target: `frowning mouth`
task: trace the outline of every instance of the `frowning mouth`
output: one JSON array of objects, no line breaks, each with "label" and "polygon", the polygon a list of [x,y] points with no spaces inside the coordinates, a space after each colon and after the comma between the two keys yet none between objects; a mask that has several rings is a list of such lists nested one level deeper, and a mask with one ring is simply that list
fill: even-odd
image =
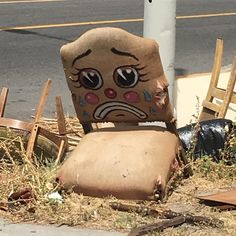
[{"label": "frowning mouth", "polygon": [[94,118],[98,120],[101,120],[105,118],[110,112],[119,110],[122,111],[126,111],[131,113],[137,117],[141,119],[143,119],[147,118],[147,114],[138,108],[126,103],[122,102],[106,102],[108,103],[104,103],[97,107],[94,113]]}]

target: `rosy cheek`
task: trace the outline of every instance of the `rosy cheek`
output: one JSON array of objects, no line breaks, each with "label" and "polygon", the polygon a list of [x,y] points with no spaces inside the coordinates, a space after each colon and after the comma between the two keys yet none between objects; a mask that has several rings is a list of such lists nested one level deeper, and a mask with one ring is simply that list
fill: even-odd
[{"label": "rosy cheek", "polygon": [[140,98],[138,93],[134,91],[129,91],[125,93],[124,94],[123,96],[126,101],[132,103],[136,103],[140,101]]},{"label": "rosy cheek", "polygon": [[99,103],[99,97],[95,94],[90,92],[86,94],[84,98],[87,103],[91,105],[97,105],[95,104]]}]

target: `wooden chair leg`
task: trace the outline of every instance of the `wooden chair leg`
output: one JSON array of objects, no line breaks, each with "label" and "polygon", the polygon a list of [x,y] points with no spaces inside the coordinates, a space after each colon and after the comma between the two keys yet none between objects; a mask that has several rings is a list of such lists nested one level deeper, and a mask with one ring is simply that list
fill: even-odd
[{"label": "wooden chair leg", "polygon": [[210,103],[212,102],[214,98],[212,95],[212,90],[217,87],[218,81],[219,79],[222,62],[223,52],[223,39],[219,38],[218,38],[216,42],[216,46],[215,53],[214,61],[211,78],[210,83],[206,97],[204,101],[203,102],[203,107],[199,117],[199,121],[207,120],[211,119],[215,119],[217,114],[216,109],[213,108],[215,107],[212,107],[212,109],[205,107],[204,108],[204,103]]},{"label": "wooden chair leg", "polygon": [[66,135],[67,134],[66,127],[65,117],[63,108],[61,98],[62,97],[58,96],[56,98],[56,109],[57,115],[58,131],[61,139],[62,139],[59,150],[58,156],[56,160],[58,161],[55,163],[58,163],[65,152],[68,148],[68,139]]},{"label": "wooden chair leg", "polygon": [[48,80],[45,84],[43,90],[39,103],[38,107],[37,108],[35,116],[34,125],[32,131],[30,135],[29,140],[27,145],[26,154],[29,160],[33,159],[32,158],[32,155],[35,142],[35,141],[37,137],[38,132],[38,128],[39,128],[37,123],[39,120],[43,111],[43,110],[46,100],[49,90],[49,88],[51,84],[51,80]]},{"label": "wooden chair leg", "polygon": [[2,89],[2,91],[0,95],[0,117],[3,117],[5,109],[7,98],[9,89],[5,87]]},{"label": "wooden chair leg", "polygon": [[58,96],[56,98],[56,105],[57,117],[58,129],[59,135],[65,135],[66,133],[66,129],[65,118],[62,104],[61,99],[61,98],[62,97]]},{"label": "wooden chair leg", "polygon": [[220,118],[224,118],[228,109],[229,104],[231,101],[236,80],[236,55],[235,55],[232,68],[230,75],[229,81],[227,85],[225,96],[220,110],[219,113],[218,117]]}]

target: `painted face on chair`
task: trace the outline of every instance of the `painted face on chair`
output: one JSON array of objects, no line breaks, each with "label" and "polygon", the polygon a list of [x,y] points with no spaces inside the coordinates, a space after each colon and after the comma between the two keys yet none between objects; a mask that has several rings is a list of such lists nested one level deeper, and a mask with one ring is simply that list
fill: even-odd
[{"label": "painted face on chair", "polygon": [[133,35],[120,29],[114,28],[99,28],[87,32],[75,41],[62,47],[61,51],[62,59],[67,79],[68,85],[72,93],[73,100],[78,117],[83,122],[87,121],[91,122],[114,121],[114,122],[125,121],[132,122],[154,120],[161,120],[165,121],[172,118],[172,112],[169,106],[167,88],[168,84],[164,75],[160,59],[157,45],[153,40],[145,39]]}]

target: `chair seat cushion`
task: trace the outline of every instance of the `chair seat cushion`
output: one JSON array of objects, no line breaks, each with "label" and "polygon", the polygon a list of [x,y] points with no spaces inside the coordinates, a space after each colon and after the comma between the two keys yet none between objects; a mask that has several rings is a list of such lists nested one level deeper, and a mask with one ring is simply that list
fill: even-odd
[{"label": "chair seat cushion", "polygon": [[162,199],[165,193],[166,184],[170,176],[172,169],[177,166],[176,156],[178,152],[179,141],[176,135],[163,128],[157,126],[153,127],[127,127],[109,128],[90,133],[84,136],[78,145],[59,170],[57,178],[65,188],[72,188],[75,192],[97,197],[112,196],[122,199],[141,199],[145,200]]}]

